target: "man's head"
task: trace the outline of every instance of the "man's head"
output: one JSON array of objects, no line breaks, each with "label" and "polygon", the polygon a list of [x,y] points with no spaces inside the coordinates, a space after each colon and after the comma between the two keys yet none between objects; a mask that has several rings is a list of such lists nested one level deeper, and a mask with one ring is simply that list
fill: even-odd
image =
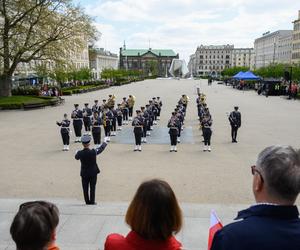
[{"label": "man's head", "polygon": [[68,116],[65,112],[64,117],[64,119],[67,119]]},{"label": "man's head", "polygon": [[235,106],[234,109],[236,111],[238,111],[239,107],[237,106]]},{"label": "man's head", "polygon": [[53,204],[48,202],[42,201],[35,201],[33,202],[27,202],[21,205],[18,212],[14,218],[10,228],[10,233],[12,237],[16,244],[18,250],[42,250],[47,248],[55,239],[55,231],[57,226],[59,222],[59,212],[57,207]]},{"label": "man's head", "polygon": [[89,107],[87,106],[90,104],[86,103],[84,105],[85,107]]},{"label": "man's head", "polygon": [[259,155],[257,161],[256,166],[252,166],[253,182],[253,192],[257,202],[263,202],[274,203],[284,205],[290,205],[294,204],[300,191],[300,151],[294,149],[290,146],[270,146],[263,150]]},{"label": "man's head", "polygon": [[84,148],[88,148],[90,144],[91,138],[89,135],[84,135],[81,137],[81,141]]},{"label": "man's head", "polygon": [[75,109],[77,110],[79,108],[79,104],[74,104]]},{"label": "man's head", "polygon": [[98,104],[98,100],[94,100],[95,104]]}]

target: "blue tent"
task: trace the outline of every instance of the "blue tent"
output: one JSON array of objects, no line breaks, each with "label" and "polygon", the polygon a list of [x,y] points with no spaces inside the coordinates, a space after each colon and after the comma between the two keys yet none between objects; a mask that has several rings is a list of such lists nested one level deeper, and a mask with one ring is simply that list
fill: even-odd
[{"label": "blue tent", "polygon": [[257,76],[252,73],[251,71],[248,71],[246,72],[242,75],[241,79],[246,80],[258,80],[261,78]]},{"label": "blue tent", "polygon": [[242,79],[242,76],[246,73],[242,71],[241,71],[232,77],[235,79]]}]

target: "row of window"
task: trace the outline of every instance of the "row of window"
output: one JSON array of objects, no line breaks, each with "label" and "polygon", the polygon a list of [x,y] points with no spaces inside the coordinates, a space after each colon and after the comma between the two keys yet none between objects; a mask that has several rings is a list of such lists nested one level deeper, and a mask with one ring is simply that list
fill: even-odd
[{"label": "row of window", "polygon": [[298,33],[296,34],[293,35],[293,40],[300,40],[300,33]]},{"label": "row of window", "polygon": [[[221,59],[219,58],[223,59],[225,57],[223,55],[219,56],[220,55],[214,56],[216,55],[208,55],[210,56],[206,55],[205,57],[202,55],[200,55],[200,59],[205,59],[203,58],[209,59],[207,58],[212,59],[217,59],[215,58]],[[228,55],[227,54],[225,58],[228,59],[231,57]]]},{"label": "row of window", "polygon": [[207,69],[212,70],[222,70],[226,68],[223,66],[199,66],[199,69],[202,70],[209,70]]},{"label": "row of window", "polygon": [[294,31],[296,31],[300,30],[300,22],[298,22],[294,24]]},{"label": "row of window", "polygon": [[225,50],[227,51],[222,50],[200,50],[200,54],[208,54],[206,53],[213,54],[221,54],[219,53],[223,54],[225,53],[228,54],[232,52],[228,50]]},{"label": "row of window", "polygon": [[199,64],[212,64],[210,65],[215,64],[225,64],[223,63],[227,64],[230,62],[228,60],[224,61],[201,61],[203,60],[199,61]]},{"label": "row of window", "polygon": [[300,52],[296,52],[292,54],[292,59],[300,59]]},{"label": "row of window", "polygon": [[300,42],[293,44],[293,50],[297,50],[300,49]]}]

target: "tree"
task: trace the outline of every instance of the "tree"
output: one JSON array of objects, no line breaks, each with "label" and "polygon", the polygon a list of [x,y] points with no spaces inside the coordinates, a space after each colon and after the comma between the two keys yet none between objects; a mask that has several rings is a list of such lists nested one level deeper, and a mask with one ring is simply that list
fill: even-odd
[{"label": "tree", "polygon": [[227,69],[226,69],[222,71],[222,75],[224,76],[228,76],[231,77],[235,75],[241,71],[245,72],[249,70],[249,68],[247,67],[232,67]]},{"label": "tree", "polygon": [[24,1],[16,0],[1,0],[0,5],[0,66],[0,96],[11,96],[12,77],[15,70],[19,63],[27,63],[33,60],[64,60],[68,58],[72,52],[75,52],[83,47],[86,40],[91,40],[96,39],[97,33],[90,17],[86,15],[80,7],[74,5],[71,0],[28,0]]}]

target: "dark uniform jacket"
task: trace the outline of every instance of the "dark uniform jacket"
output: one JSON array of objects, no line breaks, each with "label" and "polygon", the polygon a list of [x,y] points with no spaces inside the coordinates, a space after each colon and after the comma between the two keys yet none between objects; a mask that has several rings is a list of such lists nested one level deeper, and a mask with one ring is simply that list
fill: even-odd
[{"label": "dark uniform jacket", "polygon": [[211,250],[300,250],[300,222],[298,210],[296,206],[286,206],[264,205],[257,205],[249,208],[238,213],[237,219],[243,219],[241,221],[227,225],[222,229],[216,233],[213,241]]},{"label": "dark uniform jacket", "polygon": [[234,111],[230,113],[229,119],[231,126],[238,127],[238,129],[241,125],[241,113],[238,111]]},{"label": "dark uniform jacket", "polygon": [[107,143],[103,142],[100,147],[96,149],[88,149],[88,148],[78,151],[75,156],[75,159],[81,161],[81,171],[80,173],[81,177],[85,178],[92,177],[100,173],[99,167],[98,166],[96,160],[97,155],[98,155],[103,152],[107,145]]},{"label": "dark uniform jacket", "polygon": [[65,119],[63,120],[61,121],[63,122],[57,122],[57,125],[60,126],[61,126],[61,133],[64,134],[68,134],[70,131],[69,127],[70,125],[70,120],[66,119]]}]

